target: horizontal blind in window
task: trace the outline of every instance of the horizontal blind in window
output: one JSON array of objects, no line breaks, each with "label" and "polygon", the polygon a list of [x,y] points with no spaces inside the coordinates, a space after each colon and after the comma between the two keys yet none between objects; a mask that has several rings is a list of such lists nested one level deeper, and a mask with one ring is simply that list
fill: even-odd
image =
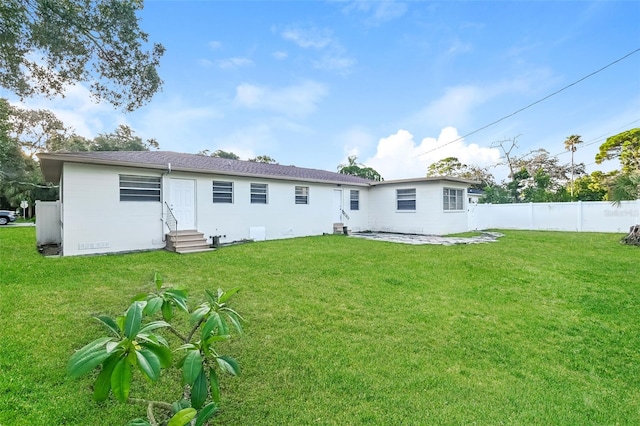
[{"label": "horizontal blind in window", "polygon": [[221,181],[213,181],[213,203],[233,203],[233,182]]},{"label": "horizontal blind in window", "polygon": [[308,204],[309,188],[310,187],[296,186],[295,189],[295,204]]},{"label": "horizontal blind in window", "polygon": [[397,210],[416,210],[416,188],[410,189],[400,189],[396,190],[397,198]]},{"label": "horizontal blind in window", "polygon": [[267,204],[267,188],[268,188],[267,184],[263,184],[251,183],[250,188],[250,195],[251,203],[256,204]]},{"label": "horizontal blind in window", "polygon": [[357,190],[351,190],[350,193],[350,210],[359,210],[359,191]]},{"label": "horizontal blind in window", "polygon": [[156,202],[161,202],[161,178],[159,177],[131,175],[119,175],[119,181],[120,201],[133,201]]}]

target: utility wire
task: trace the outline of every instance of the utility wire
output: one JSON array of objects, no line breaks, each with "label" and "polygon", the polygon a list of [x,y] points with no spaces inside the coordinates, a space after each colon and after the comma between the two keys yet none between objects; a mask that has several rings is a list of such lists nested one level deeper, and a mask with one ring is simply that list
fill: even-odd
[{"label": "utility wire", "polygon": [[419,157],[435,151],[477,133],[505,120],[531,107],[544,101],[581,82],[601,72],[617,63],[638,52],[640,52],[640,47],[632,51],[597,70],[562,88],[520,109],[473,131],[444,144],[417,155],[414,157]]}]

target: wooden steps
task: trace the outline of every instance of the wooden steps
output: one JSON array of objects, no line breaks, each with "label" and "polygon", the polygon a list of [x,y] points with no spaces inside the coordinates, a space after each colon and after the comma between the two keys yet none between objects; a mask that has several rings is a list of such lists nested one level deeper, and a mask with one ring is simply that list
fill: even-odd
[{"label": "wooden steps", "polygon": [[201,233],[196,230],[182,230],[175,232],[173,231],[166,234],[166,249],[180,254],[213,251],[214,249],[210,247],[205,238],[203,233]]}]

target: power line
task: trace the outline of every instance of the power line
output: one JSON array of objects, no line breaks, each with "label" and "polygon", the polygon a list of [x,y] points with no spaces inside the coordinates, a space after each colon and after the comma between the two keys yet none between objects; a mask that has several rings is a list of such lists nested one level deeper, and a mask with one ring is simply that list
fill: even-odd
[{"label": "power line", "polygon": [[473,131],[444,144],[422,153],[415,156],[416,157],[422,156],[440,149],[453,143],[484,130],[513,116],[560,93],[565,90],[599,73],[632,55],[640,51],[640,47],[634,50],[593,72],[554,92],[520,109]]}]

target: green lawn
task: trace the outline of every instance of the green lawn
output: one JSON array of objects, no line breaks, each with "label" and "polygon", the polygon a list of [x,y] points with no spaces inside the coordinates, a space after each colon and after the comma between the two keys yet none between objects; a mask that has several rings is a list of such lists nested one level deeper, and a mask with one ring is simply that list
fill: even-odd
[{"label": "green lawn", "polygon": [[[120,314],[134,294],[149,288],[154,271],[160,272],[166,281],[197,295],[205,289],[243,287],[232,304],[247,320],[243,337],[233,339],[223,351],[237,357],[244,371],[239,378],[224,378],[222,408],[213,425],[344,425],[491,424],[640,425],[640,248],[617,244],[621,235],[507,231],[497,243],[459,246],[410,246],[337,236],[312,237],[226,247],[214,252],[181,256],[163,251],[122,255],[43,259],[35,250],[34,228],[1,228],[0,239],[0,425],[119,425],[144,414],[145,406],[92,402],[90,376],[75,381],[65,376],[65,364],[74,351],[103,333],[91,314]],[[158,385],[148,385],[139,377],[131,396],[153,396],[168,400],[178,397],[179,390],[169,385],[170,372]]]}]

